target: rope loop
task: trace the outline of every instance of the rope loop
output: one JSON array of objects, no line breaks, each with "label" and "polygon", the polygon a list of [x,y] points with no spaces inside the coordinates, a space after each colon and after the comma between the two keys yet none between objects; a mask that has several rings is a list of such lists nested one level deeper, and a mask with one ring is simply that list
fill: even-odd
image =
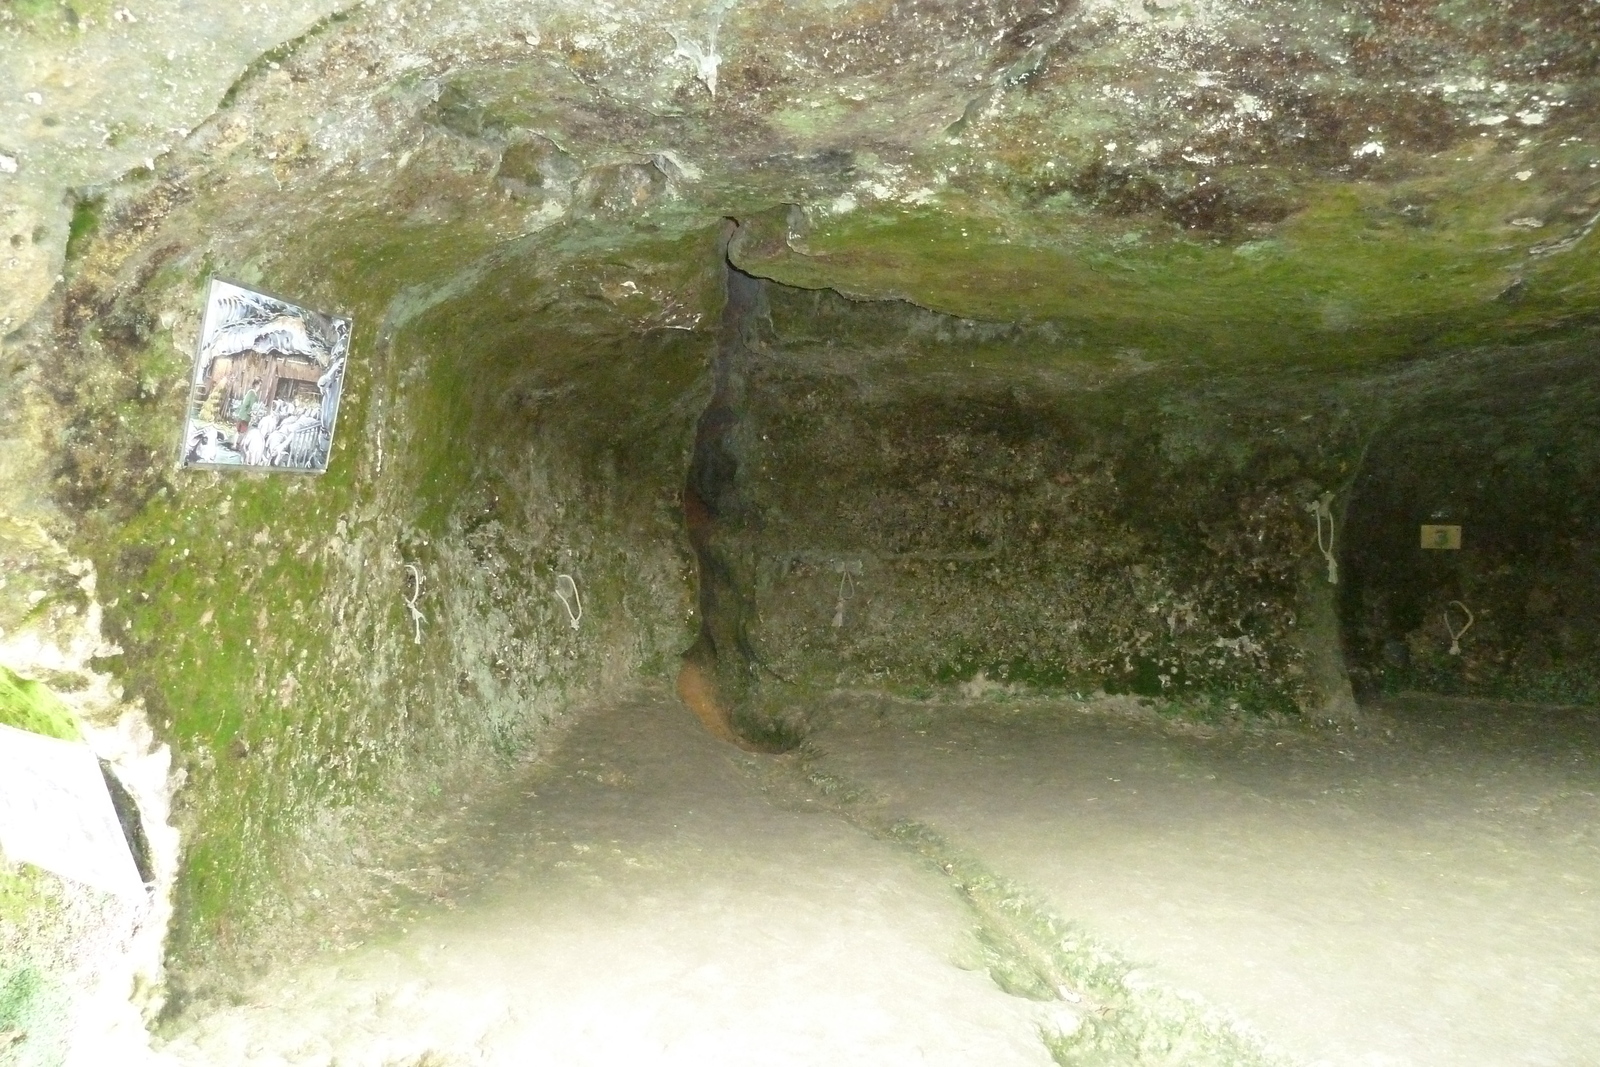
[{"label": "rope loop", "polygon": [[842,571],[835,611],[832,622],[833,629],[843,628],[846,602],[854,597],[855,589],[852,576],[848,569],[843,569]]},{"label": "rope loop", "polygon": [[[1443,612],[1444,623],[1451,640],[1449,654],[1453,656],[1461,656],[1460,640],[1473,625],[1475,618],[1470,609],[1462,602],[1458,600],[1452,600],[1446,606]],[[1456,630],[1451,623],[1450,614],[1450,607],[1459,607],[1466,616],[1467,620],[1460,630]]]},{"label": "rope loop", "polygon": [[561,573],[556,575],[556,594],[566,609],[572,630],[577,630],[584,612],[575,579],[569,574]]},{"label": "rope loop", "polygon": [[[1320,500],[1309,502],[1305,505],[1305,510],[1314,516],[1316,523],[1316,543],[1327,564],[1327,579],[1330,584],[1338,584],[1338,565],[1334,550],[1334,533],[1335,527],[1331,504],[1334,495],[1331,491],[1323,494]],[[1326,522],[1327,532],[1325,545],[1323,533],[1324,522]]]},{"label": "rope loop", "polygon": [[424,616],[417,607],[417,601],[420,595],[421,581],[420,571],[415,564],[408,563],[404,566],[409,573],[412,581],[412,591],[409,597],[403,596],[405,604],[414,626],[414,644],[420,644],[422,623],[426,620]]}]

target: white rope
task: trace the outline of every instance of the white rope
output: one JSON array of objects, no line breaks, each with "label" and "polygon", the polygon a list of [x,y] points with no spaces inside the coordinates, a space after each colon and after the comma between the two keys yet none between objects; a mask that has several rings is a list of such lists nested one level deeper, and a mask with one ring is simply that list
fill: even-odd
[{"label": "white rope", "polygon": [[417,600],[420,595],[421,577],[417,566],[409,563],[404,565],[409,572],[412,579],[412,594],[404,600],[414,625],[414,643],[421,644],[421,626],[425,618],[417,607]]},{"label": "white rope", "polygon": [[[1451,638],[1450,655],[1457,656],[1461,655],[1460,640],[1472,626],[1475,620],[1474,615],[1464,603],[1458,600],[1452,600],[1445,608],[1443,614],[1445,627]],[[1450,606],[1458,607],[1467,615],[1467,620],[1464,626],[1458,631],[1452,626],[1450,618]]]},{"label": "white rope", "polygon": [[556,587],[556,594],[561,600],[567,611],[572,629],[578,630],[583,610],[576,583],[573,577],[565,573],[557,574]]},{"label": "white rope", "polygon": [[846,602],[853,598],[855,591],[854,584],[850,572],[846,569],[842,573],[832,626],[837,629],[843,627]]},{"label": "white rope", "polygon": [[[1333,494],[1329,492],[1324,494],[1318,501],[1310,502],[1305,505],[1307,512],[1313,514],[1317,525],[1316,542],[1327,563],[1328,583],[1338,584],[1338,567],[1334,549],[1334,520],[1331,507]],[[1323,529],[1325,521],[1327,528],[1326,544],[1324,544]]]}]

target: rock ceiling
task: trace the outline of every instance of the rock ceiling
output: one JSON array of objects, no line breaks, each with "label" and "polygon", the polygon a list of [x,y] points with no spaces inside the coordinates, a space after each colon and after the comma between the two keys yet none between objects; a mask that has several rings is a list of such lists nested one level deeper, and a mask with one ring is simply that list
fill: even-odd
[{"label": "rock ceiling", "polygon": [[[325,270],[302,253],[308,240],[385,263],[395,287],[442,281],[500,254],[536,248],[546,263],[602,259],[732,216],[750,221],[733,253],[746,270],[798,284],[905,298],[964,317],[1055,322],[1085,352],[1134,349],[1158,357],[1359,361],[1532,335],[1588,321],[1600,303],[1592,234],[1600,215],[1600,5],[1547,0],[1236,2],[772,2],[701,4],[366,3],[335,11],[313,5],[58,5],[34,1],[9,7],[0,26],[1,189],[9,249],[3,313],[15,329],[61,274],[73,203],[86,233],[107,204],[116,248],[98,258],[123,267],[174,239],[243,275]],[[673,297],[644,281],[616,300],[668,316]]]}]

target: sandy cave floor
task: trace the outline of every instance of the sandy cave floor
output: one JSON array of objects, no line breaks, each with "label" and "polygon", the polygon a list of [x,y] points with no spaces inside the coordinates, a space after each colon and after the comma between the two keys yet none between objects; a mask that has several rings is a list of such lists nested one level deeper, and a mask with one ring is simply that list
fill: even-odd
[{"label": "sandy cave floor", "polygon": [[855,784],[882,813],[921,822],[1113,947],[1148,981],[1195,992],[1293,1062],[1341,1067],[1594,1064],[1600,1032],[1600,712],[1412,699],[1377,706],[1363,735],[1206,729],[1166,723],[1128,701],[913,704],[854,694],[830,702],[804,759],[749,756],[715,742],[667,695],[646,695],[589,713],[547,763],[531,769],[520,803],[494,813],[482,866],[498,873],[400,933],[265,979],[243,1003],[209,1014],[163,1047],[175,1064],[417,1065],[606,1064],[1050,1064],[1040,1030],[1072,1026],[1074,1006],[1007,995],[990,979],[974,946],[974,916],[948,881],[910,850],[870,835],[841,815],[837,801],[805,785],[803,766]]}]

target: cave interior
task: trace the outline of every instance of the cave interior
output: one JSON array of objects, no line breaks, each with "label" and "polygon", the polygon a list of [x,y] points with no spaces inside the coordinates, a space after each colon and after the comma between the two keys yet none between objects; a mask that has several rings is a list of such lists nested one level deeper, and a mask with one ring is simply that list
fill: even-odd
[{"label": "cave interior", "polygon": [[[299,6],[253,20],[215,3],[101,9],[76,3],[16,3],[1,22],[0,238],[9,242],[0,424],[0,721],[33,729],[64,707],[98,749],[143,876],[165,901],[156,974],[124,992],[151,1063],[293,1063],[292,1041],[361,1063],[749,1062],[976,1062],[1305,1064],[1578,1064],[1600,1044],[1600,763],[1600,4],[1363,0],[580,4],[479,1]],[[321,475],[180,468],[204,287],[220,277],[353,321],[338,431]],[[51,1064],[113,1039],[73,1007],[88,896],[30,867],[0,869],[0,921],[16,963],[0,963],[0,1062]],[[363,1030],[401,1042],[389,1060],[314,1004],[390,1003],[374,952],[403,974],[438,974],[408,1023],[378,1012]],[[497,965],[503,991],[561,1006],[461,1035],[442,1023]],[[172,769],[144,794],[103,739],[132,720]],[[839,970],[913,1038],[883,1037],[827,998]],[[688,959],[742,978],[700,1024],[714,993],[660,995]],[[485,949],[451,913],[542,948],[537,962]],[[570,1021],[629,990],[655,1013],[610,1011],[605,1041]],[[637,917],[637,959],[580,905]],[[841,1013],[831,1037],[767,1015],[787,998],[803,1017]],[[342,986],[314,969],[349,951],[362,959]]]}]

